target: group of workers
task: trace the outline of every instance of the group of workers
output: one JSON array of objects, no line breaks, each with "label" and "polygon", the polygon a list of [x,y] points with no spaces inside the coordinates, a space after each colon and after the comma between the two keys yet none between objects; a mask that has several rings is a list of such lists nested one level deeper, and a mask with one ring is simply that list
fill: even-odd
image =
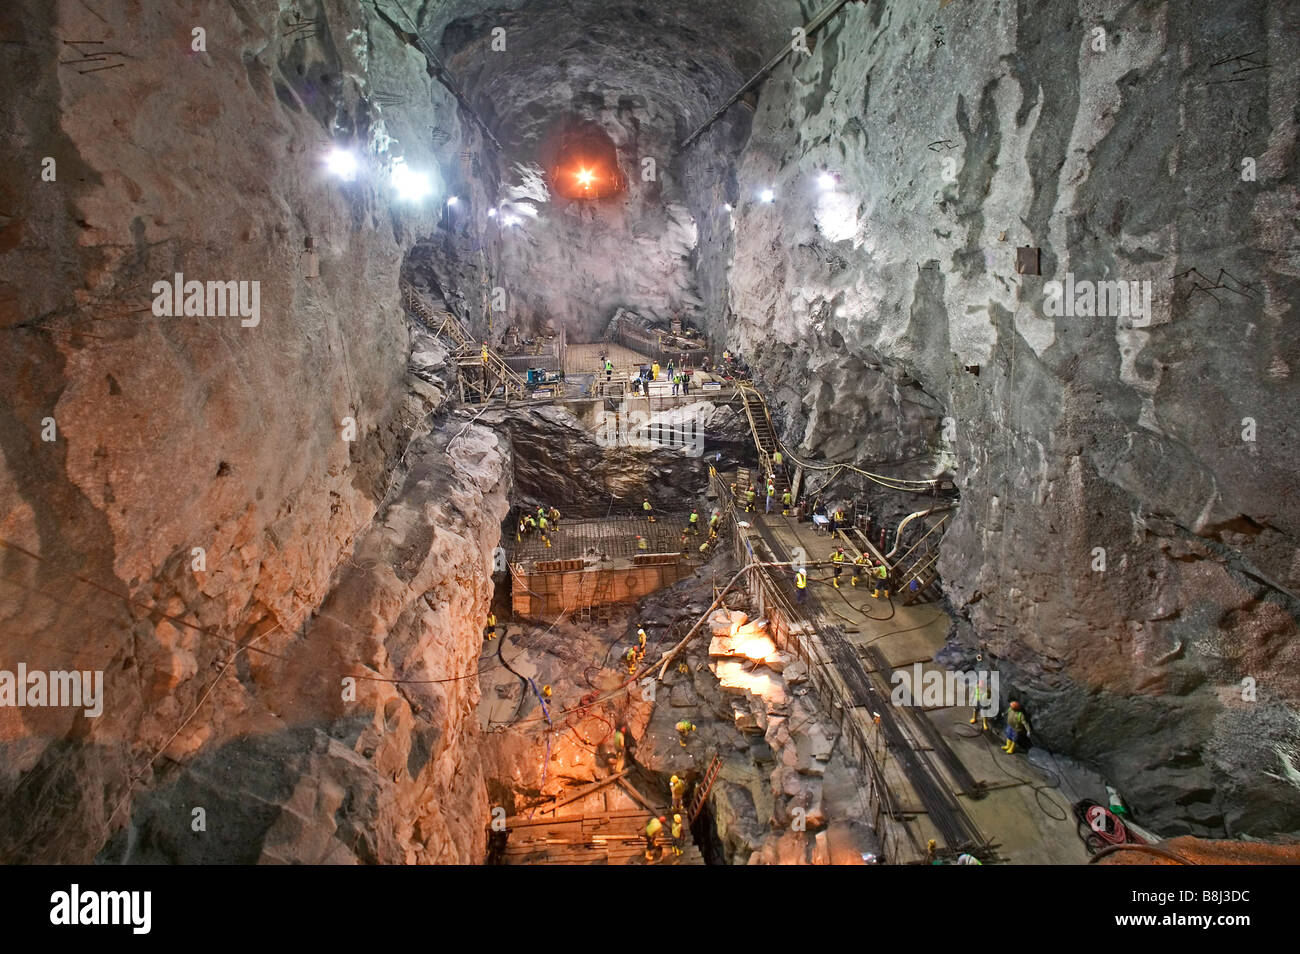
[{"label": "group of workers", "polygon": [[628,669],[629,674],[635,674],[638,666],[645,656],[647,643],[647,635],[643,624],[638,626],[636,637],[636,643],[628,647],[623,657]]},{"label": "group of workers", "polygon": [[[688,786],[685,776],[674,773],[670,778],[669,785],[671,800],[671,824],[667,815],[652,816],[643,830],[645,845],[645,858],[647,862],[656,861],[659,852],[656,840],[667,826],[672,839],[673,855],[679,857],[684,853],[687,827],[685,802]],[[607,766],[611,775],[623,773],[631,756],[633,738],[626,723],[621,723],[611,735],[611,746],[606,751]],[[644,646],[644,627],[639,627],[638,636]]]},{"label": "group of workers", "polygon": [[[837,546],[830,556],[832,568],[832,585],[838,590],[845,563],[849,564],[852,570],[851,585],[857,586],[860,578],[864,573],[870,582],[872,598],[890,598],[890,572],[886,563],[882,561],[878,563],[865,552],[861,552],[851,561],[843,546]],[[795,576],[796,598],[798,603],[806,602],[808,579],[806,567],[796,567]]]},{"label": "group of workers", "polygon": [[[687,535],[699,537],[701,533],[699,509],[693,507],[682,532],[680,542],[682,552],[687,552]],[[698,550],[702,555],[707,556],[718,535],[717,530],[720,519],[720,512],[714,509],[707,524],[707,538],[699,545]],[[650,523],[656,523],[653,506],[648,498],[644,498],[641,511]],[[649,547],[648,541],[638,533],[635,538],[637,551],[648,551]]]},{"label": "group of workers", "polygon": [[[680,857],[684,852],[687,827],[685,800],[688,784],[685,778],[677,774],[673,774],[668,782],[671,796],[671,813],[672,821],[669,830],[672,841],[673,856]],[[645,857],[647,862],[654,862],[658,853],[655,839],[669,823],[667,816],[657,816],[650,819],[646,826],[644,835],[646,844]]]},{"label": "group of workers", "polygon": [[[671,393],[675,396],[679,394],[689,395],[692,382],[693,370],[683,367],[679,369],[671,359],[663,369],[657,361],[649,365],[640,366],[636,374],[630,377],[629,390],[633,395],[644,394],[649,395],[650,384],[660,380],[661,372],[666,372],[666,381],[671,385]],[[602,355],[601,359],[607,385],[612,382],[613,364],[609,357]]]},{"label": "group of workers", "polygon": [[546,547],[552,547],[550,534],[558,529],[561,514],[555,506],[548,507],[544,504],[538,506],[536,513],[522,512],[518,518],[517,535],[517,543],[534,532],[538,532]]}]

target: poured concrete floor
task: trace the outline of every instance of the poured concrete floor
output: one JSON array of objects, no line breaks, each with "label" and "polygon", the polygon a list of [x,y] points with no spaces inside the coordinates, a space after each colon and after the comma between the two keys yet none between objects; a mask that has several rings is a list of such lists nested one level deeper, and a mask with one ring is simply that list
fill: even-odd
[{"label": "poured concrete floor", "polygon": [[[999,859],[1020,864],[1083,864],[1090,858],[1078,835],[1070,806],[1076,797],[1057,788],[1058,780],[1040,771],[1020,753],[1008,757],[999,751],[1004,739],[990,731],[977,736],[969,724],[970,708],[929,708],[924,713],[984,792],[963,792],[922,738],[913,738],[915,750],[927,753],[969,817],[995,846]],[[923,670],[948,671],[929,661],[943,645],[951,620],[935,603],[905,606],[898,600],[873,599],[864,579],[856,588],[850,584],[851,570],[845,569],[838,591],[832,586],[830,568],[810,571],[810,586],[830,615],[840,618],[850,643],[861,653],[870,645],[878,648],[891,668],[902,669],[920,661]],[[754,513],[740,516],[755,523],[762,522],[785,547],[803,546],[810,562],[828,560],[835,547],[830,536],[792,518]],[[882,750],[876,756],[883,761],[885,775],[901,806],[915,813],[909,823],[921,844],[940,835],[924,814],[921,803],[895,760]],[[864,669],[870,672],[873,666],[863,657]]]}]

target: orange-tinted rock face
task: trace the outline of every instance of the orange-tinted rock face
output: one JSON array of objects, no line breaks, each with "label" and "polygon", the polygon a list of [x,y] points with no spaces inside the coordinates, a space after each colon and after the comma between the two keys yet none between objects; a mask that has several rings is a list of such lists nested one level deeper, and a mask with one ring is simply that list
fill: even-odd
[{"label": "orange-tinted rock face", "polygon": [[[0,266],[0,380],[0,667],[103,672],[103,713],[93,719],[70,707],[0,707],[0,859],[25,861],[156,860],[474,860],[482,850],[474,772],[464,770],[473,680],[399,691],[393,683],[359,682],[354,701],[342,701],[342,675],[451,677],[473,665],[488,587],[482,568],[498,534],[503,451],[492,435],[472,429],[446,457],[447,434],[416,432],[406,462],[428,485],[389,480],[415,424],[441,404],[440,392],[408,377],[409,330],[398,300],[398,271],[408,245],[437,227],[441,205],[396,206],[379,172],[398,153],[413,166],[450,165],[463,133],[449,96],[424,73],[424,62],[383,23],[359,8],[328,9],[306,42],[275,3],[193,12],[173,4],[113,5],[98,19],[77,3],[7,5],[5,75],[26,77],[28,94],[13,106],[18,135],[8,140],[4,235],[13,247]],[[58,37],[94,38],[132,54],[122,67],[82,76]],[[321,157],[331,139],[350,140],[372,174],[347,185],[326,176]],[[194,314],[166,315],[154,286],[177,275],[205,284]],[[420,107],[380,119],[358,92],[372,81],[400,84]],[[434,121],[453,133],[436,154],[421,131]],[[234,293],[223,310],[205,292],[215,282]],[[210,836],[190,829],[196,808],[207,813]],[[206,30],[206,52],[190,49],[193,27]],[[41,179],[44,156],[54,158],[52,182]]]}]

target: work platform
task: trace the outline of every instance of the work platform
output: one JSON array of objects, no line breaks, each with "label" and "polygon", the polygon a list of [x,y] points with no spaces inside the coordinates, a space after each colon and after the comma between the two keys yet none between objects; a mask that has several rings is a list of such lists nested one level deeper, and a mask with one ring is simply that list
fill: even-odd
[{"label": "work platform", "polygon": [[607,354],[616,372],[620,372],[626,377],[629,369],[639,369],[641,365],[647,365],[652,362],[644,355],[616,343],[608,342],[597,342],[581,344],[569,344],[565,350],[564,369],[566,375],[575,374],[604,372],[604,364],[600,353]]},{"label": "work platform", "polygon": [[735,512],[735,547],[741,561],[789,562],[801,547],[809,564],[808,596],[799,604],[791,569],[754,567],[749,583],[777,644],[805,661],[822,703],[840,727],[842,742],[866,775],[864,793],[875,814],[873,820],[889,863],[925,863],[931,839],[938,855],[949,858],[968,850],[982,859],[1025,864],[1082,864],[1089,860],[1069,808],[1075,798],[1052,790],[1054,782],[1021,757],[1003,755],[1001,738],[970,725],[970,707],[896,705],[891,699],[894,670],[948,673],[931,659],[944,642],[951,622],[945,611],[933,605],[903,605],[902,600],[873,599],[866,575],[853,587],[851,566],[845,563],[838,590],[832,584],[831,554],[840,540],[792,517]]},{"label": "work platform", "polygon": [[[700,535],[687,534],[684,550],[682,538],[690,513],[657,513],[654,523],[643,516],[615,516],[607,518],[561,519],[559,528],[548,535],[553,546],[547,547],[541,533],[536,530],[506,547],[512,575],[512,610],[516,616],[534,619],[553,619],[565,613],[589,617],[592,608],[637,600],[692,574],[701,561],[698,547],[704,540],[705,515],[700,518]],[[638,548],[638,535],[645,541],[645,549]]]}]

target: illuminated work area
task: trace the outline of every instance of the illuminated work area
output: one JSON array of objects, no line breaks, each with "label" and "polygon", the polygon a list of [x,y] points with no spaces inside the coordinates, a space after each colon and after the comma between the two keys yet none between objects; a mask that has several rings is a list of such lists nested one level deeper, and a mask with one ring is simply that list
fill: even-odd
[{"label": "illuminated work area", "polygon": [[1300,16],[1287,1],[959,0],[251,0],[205,3],[15,0],[0,15],[8,118],[0,248],[0,861],[26,863],[1077,865],[1300,862],[1300,510],[1297,506],[1297,112]]}]

